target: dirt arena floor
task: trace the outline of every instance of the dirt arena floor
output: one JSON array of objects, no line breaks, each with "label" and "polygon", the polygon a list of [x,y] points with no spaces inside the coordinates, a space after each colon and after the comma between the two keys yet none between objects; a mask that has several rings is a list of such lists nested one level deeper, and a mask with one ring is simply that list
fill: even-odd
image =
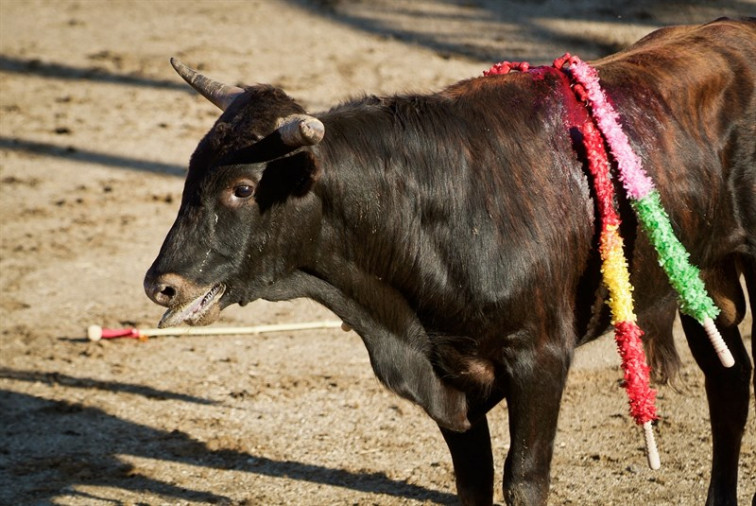
[{"label": "dirt arena floor", "polygon": [[[665,1],[323,0],[183,1],[0,0],[0,504],[110,505],[114,504],[353,505],[455,504],[453,471],[446,448],[434,424],[417,408],[386,391],[373,376],[363,344],[353,332],[322,330],[247,336],[162,338],[91,343],[84,338],[87,325],[154,327],[163,312],[143,295],[142,280],[177,212],[188,156],[220,112],[185,86],[167,62],[173,55],[223,81],[278,84],[316,112],[357,94],[433,90],[474,75],[503,59],[547,63],[567,50],[588,60],[620,49],[660,26],[756,14],[754,1]],[[703,505],[707,485],[711,443],[702,377],[681,341],[684,364],[676,389],[660,386],[658,438],[663,468],[654,472],[646,466],[641,434],[629,417],[611,336],[579,351],[564,399],[552,471],[552,505]],[[272,304],[261,302],[226,310],[218,326],[333,320],[332,314],[310,301]],[[752,411],[741,457],[739,499],[745,506],[756,491],[756,425]],[[506,405],[490,413],[499,486],[508,441]],[[750,317],[741,329],[750,350]]]}]

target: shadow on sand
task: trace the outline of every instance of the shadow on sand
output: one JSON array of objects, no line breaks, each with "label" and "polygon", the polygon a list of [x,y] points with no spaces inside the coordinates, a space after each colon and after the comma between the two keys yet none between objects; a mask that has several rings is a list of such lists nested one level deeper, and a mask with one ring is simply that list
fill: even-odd
[{"label": "shadow on sand", "polygon": [[[453,504],[457,501],[454,495],[391,479],[382,473],[361,473],[292,461],[282,461],[229,449],[211,449],[204,443],[179,430],[165,431],[116,417],[100,409],[60,400],[49,400],[9,390],[0,391],[0,504],[48,503],[61,496],[76,496],[91,500],[106,500],[77,491],[76,485],[111,487],[134,493],[154,495],[173,500],[212,503],[226,503],[231,500],[219,490],[207,490],[207,486],[196,480],[189,486],[166,482],[143,475],[131,464],[120,457],[124,455],[207,468],[233,470],[265,476],[281,477],[359,491],[427,501],[438,504]],[[151,399],[175,399],[190,403],[213,404],[210,400],[156,390],[145,386],[61,375],[4,369],[0,369],[0,380],[55,383],[65,388],[88,388],[141,395]]]}]

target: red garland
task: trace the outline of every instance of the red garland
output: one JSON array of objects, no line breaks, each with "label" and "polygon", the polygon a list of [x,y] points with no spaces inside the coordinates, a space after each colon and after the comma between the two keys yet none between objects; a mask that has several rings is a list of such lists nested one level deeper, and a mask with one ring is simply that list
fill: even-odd
[{"label": "red garland", "polygon": [[488,71],[484,71],[483,74],[485,76],[496,75],[501,75],[506,74],[514,70],[523,72],[527,72],[529,70],[530,66],[528,62],[515,62],[503,61],[492,66]]},{"label": "red garland", "polygon": [[[639,425],[658,419],[655,406],[656,391],[650,388],[650,369],[646,362],[646,358],[641,339],[643,332],[635,322],[631,321],[615,322],[615,339],[622,362],[622,367],[624,374],[624,385],[628,396],[631,415]],[[592,121],[588,120],[579,127],[582,134],[590,173],[593,177],[602,227],[604,231],[608,226],[619,226],[620,219],[614,206],[614,188],[610,179],[608,158],[602,136]]]},{"label": "red garland", "polygon": [[622,365],[624,373],[624,386],[628,394],[631,413],[637,423],[641,425],[647,421],[652,421],[658,419],[655,405],[656,391],[649,387],[650,377],[650,368],[647,364],[641,339],[643,332],[635,322],[615,322],[615,338],[622,361]]},{"label": "red garland", "polygon": [[592,121],[588,120],[578,127],[582,135],[588,161],[588,167],[594,180],[594,187],[596,194],[599,214],[603,227],[610,225],[620,226],[620,219],[614,207],[614,188],[610,179],[608,170],[601,170],[602,167],[608,167],[608,161],[603,139]]}]

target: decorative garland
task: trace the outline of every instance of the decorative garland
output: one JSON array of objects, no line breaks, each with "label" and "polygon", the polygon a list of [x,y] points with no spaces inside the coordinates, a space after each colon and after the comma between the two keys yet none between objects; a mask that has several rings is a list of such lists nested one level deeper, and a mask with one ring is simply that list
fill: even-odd
[{"label": "decorative garland", "polygon": [[[659,469],[660,463],[651,423],[658,418],[655,406],[656,391],[650,387],[650,369],[647,363],[641,339],[643,331],[639,328],[633,306],[632,291],[622,237],[619,232],[620,218],[614,206],[614,188],[611,182],[610,165],[604,143],[609,145],[619,171],[619,179],[643,228],[657,252],[661,265],[680,297],[680,310],[696,319],[703,325],[724,367],[732,367],[734,360],[713,322],[719,311],[706,292],[697,268],[688,263],[689,255],[672,230],[669,218],[661,203],[659,194],[652,181],[647,175],[618,122],[618,115],[609,102],[600,86],[597,71],[575,56],[567,54],[553,62],[554,67],[568,74],[574,82],[573,89],[579,99],[589,107],[591,118],[578,127],[583,137],[589,170],[593,178],[602,227],[599,242],[603,278],[609,292],[609,305],[615,330],[615,338],[622,361],[625,387],[629,398],[630,411],[637,424],[643,425],[649,465],[653,469]],[[531,68],[527,62],[501,62],[484,72],[484,76],[505,74],[513,70],[526,72]]]},{"label": "decorative garland", "polygon": [[722,364],[728,368],[734,366],[734,360],[727,346],[713,322],[720,311],[708,295],[698,269],[689,262],[689,254],[674,233],[668,215],[662,205],[660,196],[653,183],[644,170],[640,160],[632,148],[619,123],[619,117],[601,88],[597,71],[577,57],[566,54],[562,58],[555,60],[554,65],[561,70],[566,70],[585,90],[585,101],[589,106],[598,127],[610,148],[619,170],[619,178],[630,199],[631,204],[643,228],[657,252],[659,262],[679,296],[681,311],[697,320],[704,328]]},{"label": "decorative garland", "polygon": [[604,145],[603,137],[590,119],[578,127],[583,136],[589,171],[593,177],[602,227],[599,242],[599,250],[602,261],[601,272],[609,293],[609,305],[615,330],[615,339],[622,362],[622,367],[624,374],[624,385],[629,399],[630,411],[637,424],[643,426],[646,443],[649,466],[654,469],[661,467],[651,423],[658,418],[655,407],[656,391],[650,387],[650,368],[647,363],[641,338],[644,333],[638,325],[633,305],[632,290],[627,262],[624,253],[624,242],[619,232],[620,218],[614,207],[614,188],[611,181],[609,160]]}]

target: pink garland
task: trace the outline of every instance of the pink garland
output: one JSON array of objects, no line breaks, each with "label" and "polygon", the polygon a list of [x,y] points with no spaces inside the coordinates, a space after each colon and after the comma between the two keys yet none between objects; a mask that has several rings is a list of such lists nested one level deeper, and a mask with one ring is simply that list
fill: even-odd
[{"label": "pink garland", "polygon": [[614,188],[611,182],[608,158],[601,135],[590,119],[579,127],[582,134],[588,161],[588,167],[594,180],[594,186],[597,196],[598,208],[602,226],[600,241],[600,252],[603,264],[602,269],[605,284],[609,290],[609,304],[615,329],[615,339],[622,362],[624,377],[624,385],[629,399],[630,411],[637,424],[643,425],[658,418],[655,406],[656,391],[650,387],[650,368],[647,363],[641,339],[643,332],[636,324],[627,265],[623,251],[623,242],[619,232],[620,219],[614,207]]},{"label": "pink garland", "polygon": [[611,149],[612,154],[619,168],[619,177],[630,198],[637,200],[644,198],[654,187],[652,180],[647,176],[640,160],[630,145],[619,123],[619,116],[608,102],[600,86],[597,71],[577,57],[566,54],[569,62],[569,71],[582,86],[585,92],[585,97],[590,103],[593,117]]}]

